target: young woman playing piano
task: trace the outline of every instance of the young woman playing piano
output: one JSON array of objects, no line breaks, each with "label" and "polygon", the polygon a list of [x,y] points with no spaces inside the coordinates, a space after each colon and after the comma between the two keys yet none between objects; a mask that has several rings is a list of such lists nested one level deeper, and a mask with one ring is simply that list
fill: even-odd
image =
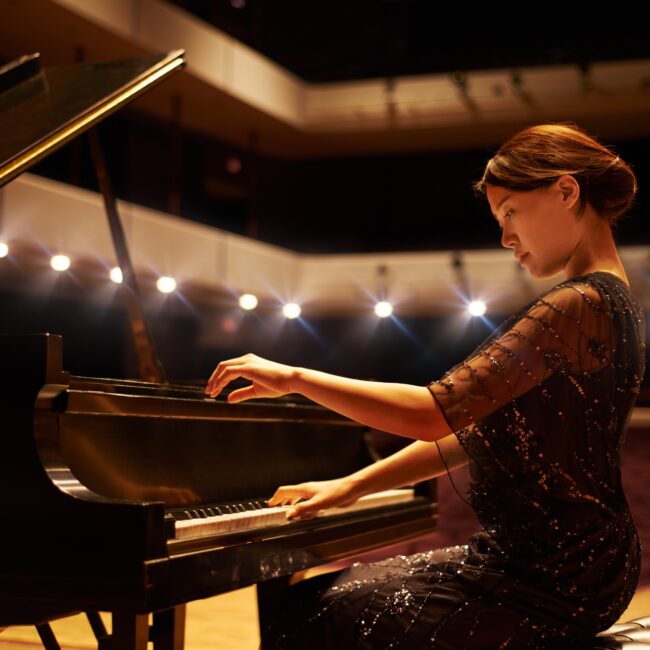
[{"label": "young woman playing piano", "polygon": [[502,648],[569,647],[616,622],[636,589],[640,563],[639,541],[621,486],[619,450],[644,371],[644,322],[641,308],[632,295],[610,228],[630,206],[637,188],[634,173],[617,155],[572,124],[530,127],[510,138],[489,162],[476,188],[484,194],[502,231],[501,240],[533,277],[546,278],[563,271],[565,279],[506,320],[469,357],[426,387],[355,380],[279,364],[249,355],[219,363],[205,389],[213,397],[232,379],[242,376],[253,383],[229,394],[229,402],[297,393],[371,427],[417,440],[396,454],[344,478],[279,487],[269,504],[291,504],[293,517],[308,517],[323,508],[350,504],[364,494],[418,482],[469,462],[472,478],[467,497],[484,528],[465,544],[348,568],[292,586],[291,614],[269,631],[269,641],[282,648]]}]

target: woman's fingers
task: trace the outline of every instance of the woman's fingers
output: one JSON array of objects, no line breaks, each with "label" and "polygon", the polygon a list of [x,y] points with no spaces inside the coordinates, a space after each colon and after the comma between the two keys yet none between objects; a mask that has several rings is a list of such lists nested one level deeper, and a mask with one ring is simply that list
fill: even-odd
[{"label": "woman's fingers", "polygon": [[[224,366],[211,384],[206,388],[206,392],[212,397],[216,397],[227,384],[239,377],[255,381],[259,373],[256,369],[249,364],[237,364],[233,365]],[[259,397],[263,395],[250,395]]]},{"label": "woman's fingers", "polygon": [[284,505],[291,505],[298,502],[300,499],[309,498],[313,496],[315,492],[302,485],[298,485],[294,486],[281,486],[267,502],[269,506]]},{"label": "woman's fingers", "polygon": [[324,504],[316,499],[312,499],[295,504],[292,509],[288,511],[287,516],[290,518],[305,518],[315,516],[325,507]]},{"label": "woman's fingers", "polygon": [[257,392],[254,384],[250,386],[235,390],[228,394],[227,402],[231,403],[235,403],[239,402],[256,397],[260,397]]},{"label": "woman's fingers", "polygon": [[314,516],[321,510],[338,506],[346,506],[354,503],[357,497],[350,495],[345,483],[340,480],[319,481],[281,487],[277,489],[275,493],[267,503],[271,506],[279,505],[292,506],[287,514],[291,518],[296,518]]},{"label": "woman's fingers", "polygon": [[247,363],[241,363],[224,366],[216,376],[210,387],[206,391],[213,397],[219,394],[228,383],[239,377],[242,377],[246,379],[253,379],[254,370]]},{"label": "woman's fingers", "polygon": [[205,389],[205,393],[212,393],[221,382],[225,373],[235,367],[242,368],[255,357],[251,354],[247,354],[239,357],[223,361],[218,364],[209,379]]},{"label": "woman's fingers", "polygon": [[236,397],[230,401],[239,401],[253,397],[277,397],[289,391],[289,379],[292,371],[290,367],[265,360],[248,353],[248,355],[219,363],[206,385],[204,392],[212,397],[216,397],[228,383],[239,377],[253,381],[252,392],[236,393]]}]

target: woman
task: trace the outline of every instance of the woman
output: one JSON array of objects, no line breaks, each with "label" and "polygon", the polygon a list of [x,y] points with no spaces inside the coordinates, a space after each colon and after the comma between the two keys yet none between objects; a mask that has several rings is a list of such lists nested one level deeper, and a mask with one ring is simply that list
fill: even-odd
[{"label": "woman", "polygon": [[485,195],[502,232],[501,242],[535,278],[546,278],[562,271],[566,279],[541,295],[500,326],[470,356],[427,387],[360,381],[278,364],[250,355],[219,363],[205,390],[214,397],[232,379],[242,376],[253,383],[229,394],[229,402],[296,392],[366,425],[417,440],[394,455],[341,479],[279,487],[269,504],[291,504],[291,517],[308,517],[322,508],[349,504],[364,494],[414,483],[469,462],[472,481],[467,495],[484,529],[463,545],[362,565],[293,586],[287,620],[278,622],[267,638],[278,647],[343,648],[571,648],[614,623],[630,601],[637,583],[640,563],[639,541],[621,486],[620,455],[628,418],[638,393],[644,370],[644,323],[642,310],[633,297],[610,228],[630,207],[637,187],[633,172],[619,157],[573,124],[533,126],[513,136],[489,162],[476,188]]}]

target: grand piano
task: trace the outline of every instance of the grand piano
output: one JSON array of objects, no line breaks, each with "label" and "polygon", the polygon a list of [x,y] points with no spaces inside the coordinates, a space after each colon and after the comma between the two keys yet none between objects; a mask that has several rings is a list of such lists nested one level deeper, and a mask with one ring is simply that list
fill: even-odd
[{"label": "grand piano", "polygon": [[[257,584],[261,626],[271,618],[280,593],[293,573],[432,532],[436,519],[435,496],[428,485],[370,496],[349,509],[335,509],[310,520],[288,521],[282,509],[269,508],[265,502],[278,485],[340,476],[373,461],[364,427],[308,401],[290,397],[230,405],[223,399],[207,399],[200,387],[169,384],[152,347],[144,313],[139,303],[137,285],[97,135],[91,136],[91,146],[124,281],[123,298],[131,320],[140,378],[129,380],[73,376],[64,370],[64,340],[55,334],[0,335],[0,355],[3,371],[0,380],[0,489],[4,495],[3,552],[0,556],[0,625],[36,624],[47,649],[58,647],[47,621],[78,612],[87,612],[101,650],[143,650],[151,640],[157,650],[183,649],[185,603],[249,585]],[[0,69],[0,184],[7,183],[38,160],[183,67],[183,51],[132,60],[41,69],[36,55],[27,56]],[[98,611],[112,612],[112,633],[105,632]]]}]

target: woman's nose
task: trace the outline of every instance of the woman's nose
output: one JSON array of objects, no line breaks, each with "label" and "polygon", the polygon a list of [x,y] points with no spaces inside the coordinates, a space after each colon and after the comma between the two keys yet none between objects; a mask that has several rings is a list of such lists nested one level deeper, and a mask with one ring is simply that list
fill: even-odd
[{"label": "woman's nose", "polygon": [[501,234],[501,245],[506,248],[514,248],[516,242],[516,238],[512,232],[507,225],[504,225]]}]

